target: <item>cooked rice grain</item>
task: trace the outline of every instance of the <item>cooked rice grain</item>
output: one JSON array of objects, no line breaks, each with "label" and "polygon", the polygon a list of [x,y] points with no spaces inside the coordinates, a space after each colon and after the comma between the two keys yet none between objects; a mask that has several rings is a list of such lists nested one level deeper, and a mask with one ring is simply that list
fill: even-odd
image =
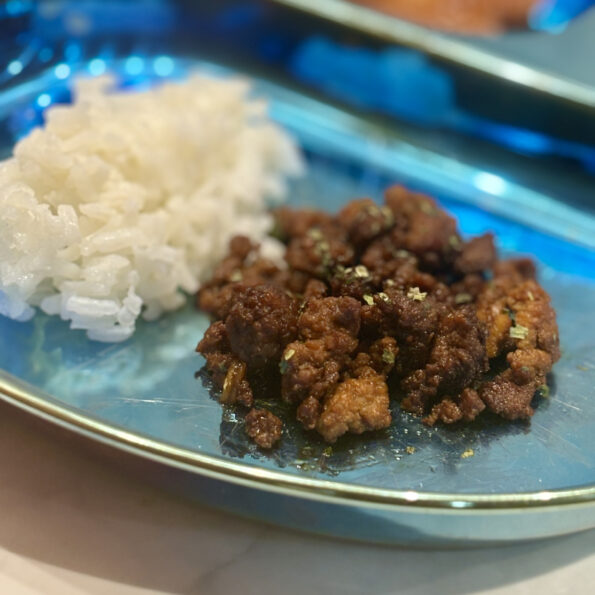
[{"label": "cooked rice grain", "polygon": [[145,92],[110,92],[111,78],[78,81],[73,105],[48,108],[45,125],[15,145],[14,156],[0,164],[0,314],[23,321],[33,316],[35,306],[71,322],[71,328],[85,329],[92,340],[119,341],[130,337],[139,314],[150,320],[185,303],[184,293],[193,293],[224,255],[230,237],[240,232],[258,241],[272,242],[265,236],[272,222],[266,213],[267,201],[284,197],[286,177],[300,172],[300,157],[289,137],[266,117],[266,103],[248,97],[249,87],[243,80],[224,80],[195,76],[182,83],[169,83]]}]

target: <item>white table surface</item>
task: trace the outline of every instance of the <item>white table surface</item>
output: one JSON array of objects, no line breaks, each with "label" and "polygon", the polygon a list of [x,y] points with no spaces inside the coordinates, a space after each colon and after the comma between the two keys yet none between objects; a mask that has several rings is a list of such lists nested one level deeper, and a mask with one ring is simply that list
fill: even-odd
[{"label": "white table surface", "polygon": [[328,539],[270,527],[214,511],[152,487],[111,464],[109,460],[48,429],[28,415],[0,403],[0,594],[44,593],[66,595],[82,593],[136,594],[143,593],[187,593],[237,595],[398,594],[440,595],[486,593],[495,594],[566,594],[579,595],[595,593],[595,531],[507,548],[460,551],[414,551]]}]

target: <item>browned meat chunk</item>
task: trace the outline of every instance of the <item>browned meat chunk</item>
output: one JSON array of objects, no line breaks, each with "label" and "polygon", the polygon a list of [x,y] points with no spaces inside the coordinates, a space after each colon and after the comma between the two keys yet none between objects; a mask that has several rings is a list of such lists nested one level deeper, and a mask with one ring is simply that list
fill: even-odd
[{"label": "browned meat chunk", "polygon": [[545,377],[552,364],[560,358],[558,331],[554,312],[548,295],[533,278],[535,273],[533,263],[525,259],[500,263],[496,268],[493,283],[478,297],[477,315],[487,324],[488,334],[486,345],[488,356],[493,357],[508,353],[506,358],[510,367],[502,372],[492,381],[485,383],[480,391],[480,395],[490,410],[508,419],[528,418],[534,413],[530,405],[536,389],[546,381]]},{"label": "browned meat chunk", "polygon": [[268,410],[254,408],[246,415],[245,422],[246,431],[250,438],[260,447],[264,449],[270,449],[280,440],[282,433],[282,422],[278,417]]},{"label": "browned meat chunk", "polygon": [[227,372],[224,379],[220,399],[221,403],[227,405],[233,405],[237,403],[241,404],[247,407],[251,407],[254,401],[252,390],[250,385],[245,378],[246,374],[246,364],[234,358],[229,364]]},{"label": "browned meat chunk", "polygon": [[309,230],[314,228],[323,229],[330,228],[335,226],[334,219],[330,214],[319,210],[307,209],[292,209],[288,207],[282,207],[274,210],[275,222],[275,230],[282,239],[286,241],[295,237],[301,237],[307,234]]},{"label": "browned meat chunk", "polygon": [[454,283],[450,286],[451,298],[451,303],[455,305],[461,305],[476,302],[478,295],[484,291],[486,283],[482,275],[472,273],[464,276],[461,280]]},{"label": "browned meat chunk", "polygon": [[430,298],[423,296],[423,292],[415,293],[412,288],[409,296],[401,290],[390,287],[382,294],[373,295],[373,304],[362,306],[362,328],[364,336],[390,336],[394,337],[401,350],[395,364],[396,373],[400,376],[404,375],[423,366],[427,360],[435,333],[440,313],[435,304]]},{"label": "browned meat chunk", "polygon": [[215,386],[222,390],[220,397],[220,402],[227,405],[232,405],[238,403],[248,407],[253,405],[253,394],[250,386],[246,379],[246,365],[231,354],[225,326],[222,321],[217,321],[208,328],[203,338],[197,346],[196,351],[204,355],[207,363],[207,368],[211,375]]},{"label": "browned meat chunk", "polygon": [[304,292],[304,299],[307,300],[313,298],[321,298],[326,296],[328,288],[325,283],[317,279],[310,279],[306,285]]},{"label": "browned meat chunk", "polygon": [[286,344],[293,340],[297,335],[298,303],[280,287],[268,284],[249,287],[237,295],[226,319],[225,327],[232,352],[248,365],[257,368],[272,364],[276,365]]},{"label": "browned meat chunk", "polygon": [[470,388],[465,388],[459,396],[454,398],[446,397],[442,399],[439,403],[433,406],[430,415],[426,416],[422,421],[427,425],[432,426],[438,421],[447,424],[451,424],[462,420],[468,422],[473,421],[486,407],[485,403],[481,399],[476,391]]},{"label": "browned meat chunk", "polygon": [[197,295],[197,306],[220,320],[226,318],[237,294],[248,287],[264,283],[277,282],[284,278],[286,274],[270,261],[259,257],[258,252],[258,246],[251,243],[249,239],[242,236],[235,236],[230,243],[230,251],[228,255],[215,270],[212,279],[207,283],[203,285]]},{"label": "browned meat chunk", "polygon": [[450,265],[458,254],[462,244],[456,225],[456,221],[437,206],[436,202],[428,196],[411,192],[400,186],[394,186],[386,192],[386,203],[393,213],[395,220],[395,226],[391,234],[391,238],[396,248],[405,250],[414,254],[418,259],[422,268],[434,271]]},{"label": "browned meat chunk", "polygon": [[376,283],[389,279],[393,279],[397,272],[405,265],[416,268],[418,262],[416,257],[411,253],[406,250],[397,247],[393,241],[391,235],[384,235],[371,243],[366,249],[361,257],[361,262],[370,272]]},{"label": "browned meat chunk", "polygon": [[282,357],[280,366],[282,375],[282,396],[285,401],[297,404],[309,396],[320,399],[339,382],[341,372],[348,360],[346,354],[335,354],[335,357],[331,357],[324,340],[318,339],[304,342],[296,341],[288,345]]},{"label": "browned meat chunk", "polygon": [[330,234],[328,230],[323,231],[319,228],[312,228],[305,235],[292,238],[287,248],[286,258],[289,265],[294,269],[316,277],[323,278],[327,277],[332,269],[338,265],[349,265],[354,257],[354,249],[346,240],[343,233],[335,233],[334,228]]},{"label": "browned meat chunk", "polygon": [[460,252],[457,256],[454,263],[454,269],[458,272],[463,274],[478,273],[492,269],[497,260],[497,256],[495,247],[493,234],[490,233],[474,238],[463,244]]},{"label": "browned meat chunk", "polygon": [[549,297],[534,279],[524,277],[513,264],[497,269],[493,280],[478,297],[477,306],[477,317],[487,325],[488,333],[486,345],[488,357],[492,358],[515,349],[524,349],[534,347],[542,349],[551,355],[554,362],[559,358],[559,344],[555,312],[551,306]]},{"label": "browned meat chunk", "polygon": [[390,426],[391,418],[387,385],[383,378],[372,371],[372,373],[355,379],[349,379],[341,383],[324,403],[322,412],[316,424],[316,428],[326,441],[332,443],[336,441],[338,437],[348,432],[360,434],[366,431],[381,429]]},{"label": "browned meat chunk", "polygon": [[349,202],[338,214],[337,217],[338,222],[347,232],[348,239],[357,249],[361,249],[372,241],[372,240],[392,227],[394,220],[391,210],[385,206],[380,207],[372,199],[362,199]]},{"label": "browned meat chunk", "polygon": [[475,383],[488,368],[485,346],[485,330],[479,323],[471,305],[446,313],[442,316],[436,329],[436,334],[428,361],[425,367],[417,370],[402,381],[401,385],[406,395],[401,405],[405,410],[421,415],[436,401],[436,396],[461,393],[463,389]]},{"label": "browned meat chunk", "polygon": [[357,337],[360,326],[360,303],[349,297],[314,298],[308,301],[307,306],[299,318],[298,326],[299,340],[289,344],[282,355],[282,395],[287,402],[299,402],[310,396],[320,399],[335,387],[340,379],[340,373],[349,361],[349,355],[357,348],[358,342]]},{"label": "browned meat chunk", "polygon": [[298,323],[299,335],[301,339],[323,339],[329,350],[347,353],[354,351],[357,346],[357,337],[360,327],[360,320],[361,304],[353,298],[345,297],[331,297],[327,298],[309,300],[306,308],[301,315]]},{"label": "browned meat chunk", "polygon": [[519,350],[508,354],[507,358],[510,368],[501,373],[493,380],[484,384],[480,393],[483,400],[491,411],[509,420],[528,418],[533,415],[533,410],[530,404],[538,387],[545,384],[547,372],[551,369],[552,361],[551,356],[542,350],[535,349]]},{"label": "browned meat chunk", "polygon": [[396,341],[393,337],[384,337],[375,341],[370,344],[366,342],[360,342],[359,351],[351,363],[349,372],[351,376],[358,377],[366,373],[370,369],[374,370],[377,374],[386,378],[394,368],[395,363],[399,350]]},{"label": "browned meat chunk", "polygon": [[296,416],[298,421],[302,424],[305,429],[310,430],[315,429],[318,419],[320,415],[322,406],[320,400],[315,396],[309,396],[300,403],[297,409]]},{"label": "browned meat chunk", "polygon": [[367,295],[374,293],[377,287],[374,279],[368,270],[364,265],[358,265],[355,267],[336,267],[330,276],[329,283],[333,295],[350,297],[360,301]]},{"label": "browned meat chunk", "polygon": [[197,346],[196,351],[200,353],[205,357],[207,364],[207,368],[211,374],[215,383],[218,387],[222,387],[229,365],[234,358],[230,351],[227,335],[223,321],[215,321],[207,330],[204,336]]}]

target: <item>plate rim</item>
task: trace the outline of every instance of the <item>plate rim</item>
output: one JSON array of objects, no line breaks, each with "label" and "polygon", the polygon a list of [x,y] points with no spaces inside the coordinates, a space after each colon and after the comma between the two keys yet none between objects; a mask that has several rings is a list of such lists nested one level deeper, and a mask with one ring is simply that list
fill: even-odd
[{"label": "plate rim", "polygon": [[595,484],[563,489],[494,494],[480,493],[464,494],[378,488],[289,474],[228,460],[171,444],[95,418],[72,407],[53,402],[53,397],[0,369],[0,399],[19,408],[69,430],[134,454],[197,474],[270,492],[281,492],[302,498],[324,501],[343,502],[360,506],[377,506],[404,507],[417,512],[444,511],[457,512],[484,511],[541,510],[574,505],[595,505]]}]

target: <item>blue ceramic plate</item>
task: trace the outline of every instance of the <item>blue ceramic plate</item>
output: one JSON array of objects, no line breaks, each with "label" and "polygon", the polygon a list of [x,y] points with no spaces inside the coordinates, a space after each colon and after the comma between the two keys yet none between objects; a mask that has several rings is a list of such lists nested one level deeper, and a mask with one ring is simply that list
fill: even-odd
[{"label": "blue ceramic plate", "polygon": [[[261,80],[255,92],[270,98],[272,116],[292,131],[301,144],[308,160],[308,174],[292,186],[290,203],[336,209],[349,198],[368,194],[380,200],[384,188],[396,181],[437,196],[443,206],[456,215],[465,234],[495,231],[502,254],[532,254],[539,263],[539,275],[557,310],[563,354],[552,375],[550,397],[536,400],[536,412],[530,423],[500,423],[487,419],[463,428],[424,428],[419,419],[394,409],[394,424],[384,432],[345,440],[331,448],[290,424],[278,449],[267,455],[246,440],[240,416],[221,409],[199,372],[205,361],[193,351],[209,320],[190,305],[153,323],[141,322],[133,338],[122,344],[108,345],[89,341],[81,331],[71,331],[63,320],[39,314],[27,324],[0,318],[0,397],[101,441],[217,482],[223,488],[203,492],[220,506],[270,521],[333,534],[378,541],[422,544],[491,543],[568,533],[595,526],[595,236],[594,218],[548,196],[447,156],[407,144],[396,135],[363,120]],[[43,76],[0,100],[0,116],[14,123],[31,121],[23,117],[49,83]],[[26,124],[12,128],[16,136],[25,130]],[[3,148],[6,154],[14,137]]]}]

